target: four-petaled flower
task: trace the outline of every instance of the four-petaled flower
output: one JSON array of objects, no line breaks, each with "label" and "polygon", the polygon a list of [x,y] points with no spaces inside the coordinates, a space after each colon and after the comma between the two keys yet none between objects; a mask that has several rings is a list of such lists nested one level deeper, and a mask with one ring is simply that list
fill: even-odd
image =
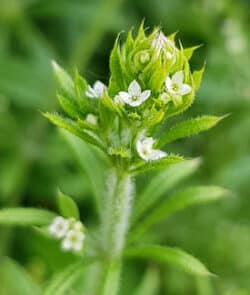
[{"label": "four-petaled flower", "polygon": [[89,84],[88,86],[85,94],[90,98],[101,98],[103,97],[105,92],[107,88],[105,84],[104,84],[100,81],[96,81],[93,86],[92,88]]},{"label": "four-petaled flower", "polygon": [[139,137],[136,144],[136,148],[139,155],[143,160],[147,161],[151,161],[160,159],[167,156],[167,153],[163,151],[152,148],[156,140],[151,137],[146,137],[142,136],[140,137]]},{"label": "four-petaled flower", "polygon": [[130,84],[128,88],[128,92],[123,91],[119,92],[119,97],[122,102],[127,104],[133,107],[136,107],[140,105],[150,97],[151,93],[151,91],[149,90],[145,90],[142,92],[140,86],[136,80],[133,80]]},{"label": "four-petaled flower", "polygon": [[68,231],[62,243],[62,249],[66,251],[73,251],[78,252],[82,250],[83,244],[85,238],[85,234],[82,231],[78,230],[71,230],[69,231]]},{"label": "four-petaled flower", "polygon": [[166,78],[165,83],[166,90],[169,94],[174,95],[180,95],[182,96],[187,94],[191,92],[192,90],[191,86],[183,83],[184,79],[184,76],[183,71],[178,71],[171,77],[173,78],[168,77]]},{"label": "four-petaled flower", "polygon": [[55,217],[48,229],[49,233],[56,238],[61,239],[59,238],[63,238],[66,234],[69,228],[69,221],[66,219],[60,216],[56,216],[58,217]]}]

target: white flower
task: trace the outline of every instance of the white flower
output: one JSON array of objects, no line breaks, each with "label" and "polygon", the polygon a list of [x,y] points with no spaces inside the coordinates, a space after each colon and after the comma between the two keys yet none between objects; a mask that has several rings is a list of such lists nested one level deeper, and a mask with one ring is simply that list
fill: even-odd
[{"label": "white flower", "polygon": [[119,92],[119,97],[121,101],[133,107],[136,107],[140,105],[151,96],[151,92],[150,90],[146,90],[142,92],[140,86],[136,80],[133,80],[130,84],[128,88],[128,92],[123,91]]},{"label": "white flower", "polygon": [[63,241],[62,242],[62,249],[66,251],[72,251],[70,250],[77,252],[81,250],[83,246],[83,243],[85,238],[85,234],[82,232],[78,230],[70,230],[66,235]]},{"label": "white flower", "polygon": [[139,155],[143,160],[147,161],[151,161],[160,159],[167,156],[167,153],[163,151],[159,150],[153,149],[153,144],[155,143],[155,139],[154,139],[151,137],[146,137],[142,136],[137,140],[136,147],[137,151]]},{"label": "white flower", "polygon": [[166,37],[162,31],[159,31],[159,32],[155,38],[153,39],[152,44],[153,48],[157,49],[156,50],[157,55],[158,55],[163,51],[168,59],[172,59],[173,55],[174,50],[175,52],[175,47],[174,42],[167,37]]},{"label": "white flower", "polygon": [[83,230],[83,224],[79,221],[75,221],[77,222],[74,222],[73,226],[72,226],[75,231],[79,231]]},{"label": "white flower", "polygon": [[180,95],[182,96],[187,94],[191,92],[192,90],[191,86],[183,83],[184,77],[183,71],[178,71],[180,72],[176,72],[172,77],[172,79],[169,77],[166,78],[165,83],[166,91],[171,94],[174,95]]},{"label": "white flower", "polygon": [[97,124],[97,117],[93,114],[90,113],[86,116],[85,120],[88,124],[96,126]]},{"label": "white flower", "polygon": [[65,236],[69,228],[69,221],[60,216],[56,216],[58,217],[55,217],[48,229],[49,233],[55,237],[60,239],[61,238]]},{"label": "white flower", "polygon": [[89,84],[87,89],[86,91],[86,95],[90,98],[102,98],[107,88],[105,84],[104,84],[100,81],[96,81],[93,86],[92,88]]}]

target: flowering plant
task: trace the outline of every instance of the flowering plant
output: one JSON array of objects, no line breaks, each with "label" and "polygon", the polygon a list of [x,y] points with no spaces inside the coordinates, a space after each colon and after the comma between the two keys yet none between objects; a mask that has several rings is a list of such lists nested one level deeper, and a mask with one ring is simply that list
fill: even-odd
[{"label": "flowering plant", "polygon": [[[62,239],[61,248],[67,251],[72,251],[80,256],[85,255],[75,267],[78,271],[89,258],[94,258],[98,265],[100,276],[98,283],[90,294],[117,294],[119,287],[119,280],[123,259],[127,257],[149,258],[162,263],[170,263],[193,274],[206,276],[210,274],[204,265],[195,258],[180,249],[149,244],[141,244],[140,238],[152,226],[176,211],[190,205],[218,199],[226,194],[226,190],[215,186],[204,186],[190,187],[165,200],[159,208],[153,208],[165,191],[169,188],[172,175],[177,175],[174,183],[197,168],[198,160],[185,160],[182,156],[171,153],[165,146],[175,140],[207,130],[217,124],[223,117],[203,116],[183,121],[161,133],[162,122],[187,110],[192,104],[200,84],[204,68],[191,73],[189,61],[197,47],[185,48],[176,45],[175,34],[166,37],[160,29],[156,28],[147,35],[142,24],[134,38],[131,30],[121,45],[120,36],[116,40],[110,56],[110,78],[107,86],[102,81],[96,81],[92,87],[77,71],[73,78],[54,61],[53,68],[59,86],[57,97],[65,115],[54,113],[44,113],[45,117],[58,126],[70,132],[101,151],[107,161],[107,189],[101,201],[101,223],[99,229],[100,237],[96,243],[101,246],[92,248],[91,231],[86,232],[85,228],[80,220],[77,206],[71,198],[60,193],[59,202],[60,216],[55,217],[51,212],[35,209],[5,209],[0,214],[0,220],[6,220],[6,216],[12,216],[12,223],[20,223],[38,225],[46,225],[46,231],[56,239]],[[141,197],[135,200],[135,175],[158,169],[162,172],[151,180]],[[52,283],[47,290],[54,290],[58,280]],[[25,218],[30,214],[29,221]]]}]

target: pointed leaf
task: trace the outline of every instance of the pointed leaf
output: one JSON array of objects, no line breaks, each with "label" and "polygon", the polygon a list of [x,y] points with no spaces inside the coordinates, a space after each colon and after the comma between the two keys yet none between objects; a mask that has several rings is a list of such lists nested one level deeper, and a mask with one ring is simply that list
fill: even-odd
[{"label": "pointed leaf", "polygon": [[111,94],[112,95],[116,95],[120,90],[125,89],[126,84],[125,86],[123,75],[124,76],[122,67],[121,62],[120,50],[118,41],[119,39],[119,35],[118,38],[116,40],[113,48],[110,55],[110,59],[109,62],[111,75],[109,85],[109,90]]},{"label": "pointed leaf", "polygon": [[1,277],[0,292],[2,294],[29,295],[38,295],[42,294],[40,287],[25,269],[19,265],[13,260],[9,258],[5,257],[1,257],[1,261],[0,276]]},{"label": "pointed leaf", "polygon": [[24,226],[26,225],[39,226],[48,225],[56,215],[55,213],[46,210],[33,208],[6,208],[0,210],[0,224],[9,225],[20,225]]},{"label": "pointed leaf", "polygon": [[65,112],[67,114],[73,118],[78,118],[79,116],[78,107],[75,101],[72,99],[68,97],[59,94],[58,93],[57,98],[62,108]]},{"label": "pointed leaf", "polygon": [[59,66],[55,61],[52,61],[52,64],[55,77],[58,83],[61,88],[65,93],[70,95],[70,96],[74,97],[75,93],[74,89],[74,85],[73,81],[70,76],[66,73],[66,71]]},{"label": "pointed leaf", "polygon": [[66,268],[54,276],[48,284],[46,288],[43,293],[43,295],[61,295],[68,294],[68,292],[82,273],[84,268],[88,265],[94,261],[94,260],[89,258],[89,259],[85,258],[84,260],[80,260],[80,261],[74,264],[70,265]]},{"label": "pointed leaf", "polygon": [[144,172],[151,171],[155,170],[162,169],[176,163],[183,161],[184,159],[183,157],[176,155],[171,154],[166,157],[159,160],[152,161],[148,162],[142,162],[142,161],[138,164],[131,167],[130,169],[131,173],[136,174],[142,173]]},{"label": "pointed leaf", "polygon": [[43,115],[53,123],[58,126],[66,130],[79,137],[87,142],[97,146],[102,149],[105,149],[103,143],[99,137],[93,132],[89,130],[79,127],[75,121],[71,120],[72,119],[65,118],[55,113],[43,113]]},{"label": "pointed leaf", "polygon": [[178,248],[167,247],[155,245],[146,245],[144,246],[139,246],[131,248],[125,251],[125,255],[129,257],[150,259],[151,260],[159,263],[168,264],[174,267],[176,267],[190,274],[197,276],[207,276],[212,275],[203,264],[197,259],[191,255]]},{"label": "pointed leaf", "polygon": [[193,72],[193,74],[192,74],[195,86],[195,90],[197,91],[200,87],[200,86],[204,72],[205,68],[205,64],[201,69]]},{"label": "pointed leaf", "polygon": [[[103,196],[103,192],[105,188],[105,175],[104,177],[105,172],[104,165],[105,159],[102,158],[97,154],[98,150],[95,150],[89,145],[83,141],[69,133],[63,130],[60,130],[63,136],[69,145],[71,149],[73,154],[76,158],[77,163],[84,172],[86,176],[91,189],[93,194],[98,213],[101,215],[103,211],[102,204],[101,206]],[[93,178],[93,170],[95,176]]]},{"label": "pointed leaf", "polygon": [[219,117],[215,116],[201,116],[203,117],[194,118],[184,121],[181,122],[176,125],[169,130],[166,134],[162,135],[157,144],[158,147],[161,147],[169,143],[178,139],[186,137],[197,134],[203,131],[205,131],[211,128],[224,118],[224,116]]},{"label": "pointed leaf", "polygon": [[197,159],[189,160],[184,161],[171,166],[162,171],[151,179],[150,182],[139,196],[139,198],[135,205],[134,213],[133,217],[133,221],[135,221],[139,218],[149,209],[155,204],[156,204],[158,200],[178,183],[182,180],[190,175],[196,171],[200,164],[200,160],[198,157]]},{"label": "pointed leaf", "polygon": [[77,204],[75,202],[72,198],[66,195],[59,190],[58,193],[58,202],[59,210],[62,216],[66,218],[70,218],[72,217],[78,220],[80,216]]},{"label": "pointed leaf", "polygon": [[157,268],[150,267],[146,272],[140,284],[132,294],[135,295],[155,295],[159,294],[160,284],[160,275],[159,270],[155,269]]},{"label": "pointed leaf", "polygon": [[184,49],[184,54],[188,60],[190,60],[195,50],[196,50],[202,46],[203,45],[199,45],[195,46]]},{"label": "pointed leaf", "polygon": [[195,187],[189,187],[182,191],[170,197],[162,203],[142,220],[132,231],[129,238],[131,240],[129,241],[137,239],[152,226],[162,221],[174,213],[189,206],[217,200],[229,194],[229,191],[223,188],[216,186],[197,186]]}]

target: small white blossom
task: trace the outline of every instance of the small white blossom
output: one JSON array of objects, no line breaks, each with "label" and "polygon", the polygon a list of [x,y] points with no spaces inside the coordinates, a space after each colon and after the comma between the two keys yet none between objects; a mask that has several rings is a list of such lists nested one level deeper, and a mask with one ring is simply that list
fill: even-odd
[{"label": "small white blossom", "polygon": [[74,222],[73,226],[73,230],[80,231],[84,230],[83,229],[83,225],[82,222],[78,221]]},{"label": "small white blossom", "polygon": [[146,90],[142,92],[140,86],[136,80],[133,80],[130,84],[128,88],[128,92],[123,91],[119,92],[119,97],[121,101],[133,107],[136,107],[140,105],[150,97],[151,93],[151,91],[150,90]]},{"label": "small white blossom", "polygon": [[93,114],[90,113],[86,116],[85,120],[88,124],[96,126],[97,124],[97,117]]},{"label": "small white blossom", "polygon": [[48,229],[49,233],[54,236],[54,237],[59,239],[65,236],[69,228],[69,221],[60,216],[56,216],[58,217],[55,217]]},{"label": "small white blossom", "polygon": [[159,31],[159,32],[155,38],[153,39],[152,44],[153,48],[155,48],[156,52],[157,56],[158,55],[163,51],[168,59],[172,59],[173,55],[174,50],[175,52],[175,47],[174,42],[167,37],[166,37],[162,31]]},{"label": "small white blossom", "polygon": [[152,148],[156,140],[151,137],[145,137],[141,136],[137,141],[136,146],[137,151],[139,155],[143,160],[147,161],[151,161],[160,159],[167,156],[167,153],[163,151]]},{"label": "small white blossom", "polygon": [[180,72],[176,72],[172,77],[173,78],[168,77],[166,78],[165,83],[166,90],[169,94],[174,95],[180,95],[182,96],[187,94],[191,92],[192,90],[191,86],[183,83],[184,77],[183,71],[178,71]]},{"label": "small white blossom", "polygon": [[81,231],[77,230],[70,230],[66,235],[63,241],[62,242],[62,249],[66,251],[73,251],[78,252],[82,250],[83,244],[85,238],[85,234]]},{"label": "small white blossom", "polygon": [[93,86],[92,88],[89,84],[86,92],[86,95],[90,98],[102,98],[107,88],[105,84],[104,84],[100,81],[96,81]]}]

